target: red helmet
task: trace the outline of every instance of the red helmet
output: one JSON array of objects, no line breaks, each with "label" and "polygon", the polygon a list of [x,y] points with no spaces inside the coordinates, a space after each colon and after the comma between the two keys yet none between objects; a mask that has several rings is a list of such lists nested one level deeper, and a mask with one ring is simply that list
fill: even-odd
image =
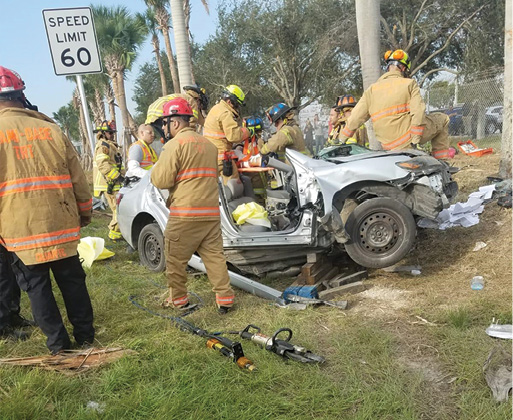
[{"label": "red helmet", "polygon": [[14,92],[21,92],[25,89],[25,84],[21,78],[18,73],[4,67],[0,66],[0,95],[9,95]]},{"label": "red helmet", "polygon": [[193,111],[189,103],[183,98],[178,97],[173,99],[172,99],[163,105],[163,113],[162,117],[177,116],[186,116],[193,117]]}]

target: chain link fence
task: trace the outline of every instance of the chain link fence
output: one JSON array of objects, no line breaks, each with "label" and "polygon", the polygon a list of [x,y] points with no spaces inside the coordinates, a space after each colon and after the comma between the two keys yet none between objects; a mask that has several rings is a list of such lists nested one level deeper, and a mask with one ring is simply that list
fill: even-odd
[{"label": "chain link fence", "polygon": [[504,69],[500,68],[473,75],[462,80],[456,76],[446,80],[433,82],[427,87],[422,90],[427,112],[443,112],[450,116],[449,133],[455,146],[458,141],[471,140],[479,147],[492,147],[500,150],[503,120]]}]

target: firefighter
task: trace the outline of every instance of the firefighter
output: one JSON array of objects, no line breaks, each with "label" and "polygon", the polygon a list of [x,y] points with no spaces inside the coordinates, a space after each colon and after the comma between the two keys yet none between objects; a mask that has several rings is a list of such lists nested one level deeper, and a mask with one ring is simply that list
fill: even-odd
[{"label": "firefighter", "polygon": [[278,103],[267,110],[266,114],[270,122],[276,127],[277,131],[265,144],[261,139],[259,145],[259,150],[262,155],[267,155],[270,153],[276,153],[281,161],[285,162],[285,150],[289,148],[306,154],[306,149],[303,135],[301,130],[294,118],[294,109],[283,103]]},{"label": "firefighter", "polygon": [[95,129],[97,141],[95,149],[95,155],[93,163],[94,196],[98,197],[103,193],[113,214],[109,227],[109,231],[108,236],[111,240],[116,241],[122,238],[117,222],[116,201],[116,194],[123,184],[125,172],[122,155],[119,147],[115,140],[116,126],[115,121],[104,121]]},{"label": "firefighter", "polygon": [[193,114],[191,107],[184,98],[174,98],[163,106],[162,124],[166,139],[170,140],[165,146],[157,163],[151,173],[151,181],[158,188],[169,190],[169,217],[165,232],[166,273],[170,294],[163,305],[183,309],[191,308],[188,298],[186,283],[187,279],[186,266],[194,252],[198,252],[205,265],[208,277],[216,295],[216,302],[220,313],[225,315],[231,308],[234,301],[234,293],[230,286],[221,233],[218,185],[217,150],[211,142],[194,131],[189,125],[189,121]]},{"label": "firefighter", "polygon": [[[202,130],[205,123],[205,117],[208,108],[209,100],[205,89],[196,84],[191,86],[184,86],[183,89],[184,93],[176,93],[160,97],[149,106],[149,107],[145,124],[152,124],[159,120],[162,116],[163,109],[163,105],[173,99],[178,97],[187,100],[193,110],[193,116],[190,122],[190,127],[199,132]],[[156,128],[160,131],[162,136],[161,128],[157,126]]]},{"label": "firefighter", "polygon": [[50,269],[62,294],[75,339],[79,345],[91,344],[94,339],[93,312],[85,281],[86,276],[77,254],[80,227],[88,225],[91,221],[92,201],[88,183],[72,144],[53,121],[45,115],[35,111],[22,93],[26,86],[18,74],[0,66],[0,151],[2,158],[0,169],[0,242],[8,251],[8,258],[20,288],[28,293],[35,321],[47,337],[47,346],[53,354],[70,347],[70,340],[64,325],[52,291]]},{"label": "firefighter", "polygon": [[245,104],[245,95],[241,88],[235,85],[228,85],[222,93],[221,100],[216,104],[212,108],[205,119],[204,136],[214,144],[218,150],[218,165],[219,175],[223,177],[224,184],[230,179],[240,179],[235,161],[235,155],[232,149],[235,144],[241,143],[250,138],[249,130],[241,125],[240,112],[240,107]]},{"label": "firefighter", "polygon": [[[331,109],[330,116],[330,120],[332,128],[329,134],[327,144],[329,145],[338,144],[342,129],[344,128],[351,114],[353,109],[356,105],[356,101],[354,96],[349,94],[349,95],[338,96],[336,105]],[[368,146],[368,138],[366,129],[363,123],[356,131],[352,137],[345,140],[345,144],[357,144],[366,147]]]},{"label": "firefighter", "polygon": [[[249,130],[250,134],[250,138],[246,139],[242,144],[237,146],[235,151],[234,151],[237,156],[237,165],[242,168],[257,167],[261,167],[261,155],[257,144],[262,137],[263,131],[263,120],[259,117],[251,116],[244,119],[243,126]],[[262,172],[250,174],[248,177],[250,179],[254,194],[256,195],[260,204],[265,204],[264,200],[266,195],[267,177],[266,173]]]},{"label": "firefighter", "polygon": [[384,58],[387,64],[387,72],[366,90],[358,103],[354,108],[339,138],[342,143],[348,138],[353,136],[356,130],[368,119],[372,120],[376,137],[380,142],[384,150],[399,150],[431,141],[433,156],[438,159],[447,159],[453,157],[449,145],[448,131],[449,117],[442,113],[425,114],[425,105],[422,99],[418,85],[409,75],[411,63],[408,55],[404,50],[386,51]]},{"label": "firefighter", "polygon": [[141,124],[138,129],[138,141],[131,145],[128,154],[127,167],[128,169],[126,175],[128,177],[134,176],[140,178],[144,176],[148,170],[152,168],[159,158],[151,145],[154,141],[155,137],[154,131],[151,125]]}]

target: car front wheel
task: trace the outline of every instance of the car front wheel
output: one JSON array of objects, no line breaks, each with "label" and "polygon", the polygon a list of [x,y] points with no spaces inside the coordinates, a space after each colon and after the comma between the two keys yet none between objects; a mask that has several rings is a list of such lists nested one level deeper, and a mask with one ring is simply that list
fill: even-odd
[{"label": "car front wheel", "polygon": [[152,223],[145,226],[141,231],[138,241],[138,250],[141,264],[145,266],[152,271],[157,272],[163,272],[165,268],[164,237],[157,223]]},{"label": "car front wheel", "polygon": [[372,268],[383,268],[396,264],[410,251],[414,244],[416,233],[416,226],[415,221],[409,209],[398,201],[388,198],[381,197],[368,200],[357,206],[347,220],[346,229],[352,239],[345,245],[346,251],[355,262],[365,267]]}]

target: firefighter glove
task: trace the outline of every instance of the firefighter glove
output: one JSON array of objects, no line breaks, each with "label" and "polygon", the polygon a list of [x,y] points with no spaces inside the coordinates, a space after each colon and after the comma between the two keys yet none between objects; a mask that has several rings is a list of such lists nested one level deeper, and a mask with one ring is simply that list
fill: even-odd
[{"label": "firefighter glove", "polygon": [[84,227],[90,224],[91,222],[91,216],[80,216],[80,226],[83,227]]},{"label": "firefighter glove", "polygon": [[419,135],[413,135],[411,138],[411,143],[416,145],[420,144],[421,138],[421,136]]}]

